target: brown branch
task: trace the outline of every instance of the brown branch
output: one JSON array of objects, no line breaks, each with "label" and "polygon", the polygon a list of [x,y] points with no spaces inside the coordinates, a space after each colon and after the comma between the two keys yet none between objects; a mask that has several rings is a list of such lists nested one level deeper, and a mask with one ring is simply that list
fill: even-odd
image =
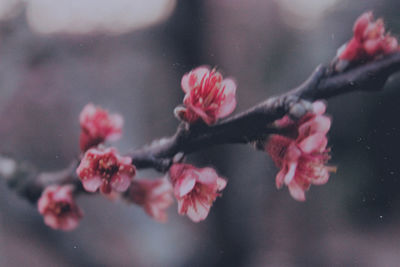
[{"label": "brown branch", "polygon": [[[199,123],[192,125],[182,122],[173,136],[159,139],[144,147],[130,152],[129,155],[137,169],[153,168],[161,172],[166,172],[174,160],[180,160],[183,155],[198,151],[203,148],[221,144],[244,144],[256,142],[265,139],[268,135],[277,131],[271,123],[287,114],[296,118],[303,116],[310,108],[310,102],[320,99],[326,99],[339,95],[355,91],[378,91],[382,89],[390,75],[400,70],[400,51],[378,60],[357,66],[342,73],[336,73],[330,68],[319,66],[309,78],[301,85],[281,95],[269,98],[241,113],[221,121],[217,124],[209,126],[203,123]],[[0,176],[5,178],[9,186],[32,202],[36,202],[45,187],[52,184],[74,184],[78,193],[84,191],[80,182],[75,173],[77,162],[72,162],[70,166],[64,170],[52,172],[39,172],[31,165],[24,163],[17,163],[11,159],[5,158],[0,155]]]},{"label": "brown branch", "polygon": [[8,186],[16,191],[20,195],[24,197],[30,202],[35,203],[40,196],[45,187],[54,184],[62,185],[63,184],[71,184],[75,185],[76,192],[84,192],[80,181],[77,177],[75,171],[78,163],[74,161],[66,168],[58,171],[48,172],[40,172],[33,166],[28,163],[24,162],[17,163],[16,161],[8,157],[0,156],[0,177],[3,177],[7,182]]},{"label": "brown branch", "polygon": [[223,120],[216,125],[208,126],[202,123],[191,125],[182,122],[173,136],[160,140],[142,148],[131,152],[132,162],[138,168],[154,168],[162,172],[166,172],[173,161],[173,157],[179,153],[188,154],[210,146],[222,144],[249,143],[264,139],[268,135],[276,131],[270,124],[286,114],[296,117],[301,117],[309,108],[309,103],[318,99],[327,99],[339,95],[356,91],[378,91],[382,89],[390,75],[400,70],[400,51],[380,59],[350,69],[342,73],[336,73],[330,68],[319,66],[309,78],[301,85],[281,95],[269,98],[255,106],[233,117]]}]

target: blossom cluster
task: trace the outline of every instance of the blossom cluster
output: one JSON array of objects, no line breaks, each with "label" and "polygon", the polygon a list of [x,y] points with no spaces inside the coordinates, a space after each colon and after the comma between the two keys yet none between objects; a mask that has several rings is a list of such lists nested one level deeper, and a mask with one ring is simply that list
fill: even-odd
[{"label": "blossom cluster", "polygon": [[353,32],[354,34],[351,40],[340,48],[337,53],[339,61],[336,67],[339,70],[341,70],[350,63],[353,63],[361,61],[366,61],[398,51],[399,51],[399,47],[397,39],[389,33],[386,32],[383,20],[381,19],[374,20],[372,12],[365,12],[354,22]]},{"label": "blossom cluster", "polygon": [[[112,114],[100,107],[90,103],[83,108],[79,118],[81,129],[79,144],[81,152],[79,165],[75,171],[82,187],[75,183],[63,185],[51,185],[44,189],[38,203],[38,211],[43,215],[45,224],[55,229],[70,230],[76,228],[83,215],[75,200],[75,195],[81,190],[91,193],[99,193],[111,199],[122,198],[128,202],[141,206],[148,215],[160,222],[167,221],[167,210],[176,199],[178,213],[186,216],[195,223],[206,219],[214,202],[221,195],[227,184],[227,180],[219,175],[212,167],[199,168],[189,163],[184,163],[184,157],[172,157],[165,175],[161,178],[151,179],[136,178],[137,170],[131,157],[121,155],[115,147],[105,147],[105,142],[115,141],[122,136],[123,118],[120,114]],[[276,187],[281,188],[286,185],[292,197],[299,201],[306,201],[305,192],[313,185],[321,185],[328,182],[330,175],[337,168],[326,165],[330,158],[327,135],[331,125],[331,118],[326,115],[326,104],[320,100],[311,104],[310,111],[300,118],[293,119],[287,115],[275,121],[272,126],[277,132],[261,140],[264,145],[263,149],[268,153],[279,170],[275,179]],[[192,130],[191,126],[200,124],[203,129],[210,127],[233,112],[236,106],[236,84],[232,78],[224,78],[220,72],[205,66],[201,66],[182,76],[181,87],[184,93],[183,103],[174,109],[175,115],[187,129]],[[368,12],[359,17],[353,26],[354,37],[337,52],[336,70],[343,70],[348,64],[376,58],[399,50],[397,39],[385,32],[383,21],[379,19],[374,22],[372,13]]]},{"label": "blossom cluster", "polygon": [[[173,164],[165,177],[156,179],[135,179],[136,169],[130,157],[121,155],[115,147],[104,147],[104,143],[108,141],[115,141],[121,137],[124,118],[118,114],[111,114],[106,110],[89,102],[83,109],[79,117],[81,129],[80,140],[81,158],[76,173],[82,184],[83,189],[90,193],[98,192],[111,199],[121,197],[125,198],[128,202],[140,205],[148,215],[161,222],[165,222],[167,218],[166,211],[174,201],[174,196],[178,203],[178,214],[187,215],[192,221],[197,222],[204,220],[208,215],[212,205],[226,185],[226,180],[218,176],[213,167],[197,168],[192,165],[177,162]],[[177,108],[174,112],[179,113],[179,118],[190,124],[196,123],[201,120],[209,125],[214,124],[220,118],[226,117],[233,111],[236,105],[236,100],[235,96],[236,86],[232,79],[223,79],[222,75],[214,69],[210,70],[206,67],[200,67],[183,76],[181,84],[183,90],[186,94],[182,106]],[[77,205],[74,199],[75,186],[71,185],[60,186],[54,185],[46,188],[38,202],[38,210],[44,217],[46,224],[55,229],[70,230],[76,228],[83,214]]]},{"label": "blossom cluster", "polygon": [[275,122],[277,127],[287,129],[286,136],[275,134],[270,136],[266,144],[265,149],[270,155],[275,164],[280,170],[276,177],[276,184],[277,188],[281,188],[284,184],[288,186],[291,196],[298,201],[305,201],[305,191],[308,190],[311,184],[318,185],[325,184],[329,178],[329,172],[334,171],[336,168],[324,165],[329,160],[326,135],[331,127],[331,119],[325,115],[326,105],[322,102],[318,101],[313,103],[311,112],[302,117],[299,121],[293,121],[287,116]]},{"label": "blossom cluster", "polygon": [[[118,114],[111,114],[106,110],[89,103],[80,114],[81,134],[80,145],[83,152],[76,173],[82,184],[83,189],[90,193],[98,192],[112,199],[121,197],[142,207],[147,214],[160,222],[167,221],[167,210],[176,198],[179,215],[185,215],[195,223],[206,219],[214,202],[222,193],[227,184],[227,180],[219,175],[212,167],[199,168],[187,163],[174,162],[165,176],[157,179],[135,179],[137,171],[130,156],[122,156],[115,147],[104,147],[103,142],[115,140],[121,136],[123,118]],[[286,183],[292,196],[298,200],[305,200],[304,193],[311,184],[323,184],[328,180],[330,168],[324,165],[329,158],[328,154],[326,134],[330,126],[330,118],[324,115],[325,105],[321,102],[314,102],[312,111],[298,121],[293,121],[287,116],[275,122],[276,127],[286,130],[286,135],[271,135],[266,144],[266,150],[280,169],[275,182],[279,188]],[[235,90],[236,86],[232,79],[224,79],[218,71],[200,67],[183,76],[181,84],[186,94],[182,106],[176,109],[179,118],[188,124],[194,124],[201,120],[207,125],[215,124],[218,119],[229,115],[236,106]],[[39,212],[44,216],[46,224],[55,229],[70,230],[76,227],[83,214],[74,200],[75,187],[71,185],[59,186],[54,185],[45,189],[38,203]]]}]

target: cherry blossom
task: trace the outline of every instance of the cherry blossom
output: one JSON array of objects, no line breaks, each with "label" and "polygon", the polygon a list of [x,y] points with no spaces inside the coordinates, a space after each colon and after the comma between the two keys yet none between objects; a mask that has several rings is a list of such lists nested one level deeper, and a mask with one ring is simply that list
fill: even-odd
[{"label": "cherry blossom", "polygon": [[289,133],[285,136],[277,134],[270,136],[265,147],[266,151],[270,154],[272,159],[280,170],[276,177],[276,184],[277,188],[281,188],[284,184],[288,186],[291,196],[298,201],[305,201],[305,193],[313,183],[315,185],[320,185],[324,184],[328,181],[330,172],[336,168],[324,165],[329,159],[329,150],[327,147],[327,139],[326,135],[330,128],[331,123],[331,119],[324,115],[326,107],[323,102],[318,101],[313,103],[313,112],[307,114],[297,122],[292,121],[286,116],[282,119],[276,122],[277,126],[289,129]]},{"label": "cherry blossom", "polygon": [[167,222],[167,215],[166,210],[173,202],[172,191],[172,186],[170,182],[165,178],[154,180],[141,179],[133,181],[130,189],[129,198],[131,201],[139,205],[141,205],[147,214],[152,217],[156,220],[160,222]]},{"label": "cherry blossom", "polygon": [[349,62],[373,58],[377,56],[389,54],[399,50],[398,46],[398,42],[396,38],[385,32],[385,28],[382,18],[374,21],[372,12],[365,12],[356,21],[353,28],[354,35],[352,39],[338,50],[338,58]]},{"label": "cherry blossom", "polygon": [[119,192],[123,192],[127,190],[136,172],[135,168],[130,157],[126,157],[120,156],[115,148],[97,149],[99,148],[90,148],[84,155],[77,169],[77,173],[82,182],[84,189],[89,192],[95,192],[100,188],[101,193],[106,194],[110,194],[113,190]]},{"label": "cherry blossom", "polygon": [[58,229],[67,231],[75,229],[78,225],[80,220],[83,216],[83,214],[79,207],[76,204],[73,195],[73,191],[74,187],[71,185],[65,185],[61,186],[57,185],[54,185],[46,187],[38,201],[38,209],[39,213],[43,215],[45,224],[54,229]]},{"label": "cherry blossom", "polygon": [[122,133],[123,119],[121,115],[117,114],[109,114],[108,111],[89,103],[84,108],[80,114],[79,120],[82,131],[80,137],[80,147],[82,151],[86,151],[88,149],[106,141],[114,141],[120,138]]},{"label": "cherry blossom", "polygon": [[200,118],[208,125],[214,124],[219,118],[223,118],[232,113],[236,106],[236,84],[231,78],[224,79],[220,73],[214,69],[211,70],[207,67],[201,66],[184,75],[181,81],[181,86],[185,94],[184,100],[183,101],[184,107],[180,106],[175,109],[176,116],[189,123],[194,123]]},{"label": "cherry blossom", "polygon": [[216,198],[221,195],[220,192],[226,187],[227,181],[223,178],[219,177],[214,169],[208,167],[206,168],[197,168],[192,165],[178,163],[171,166],[169,173],[174,187],[174,194],[178,202],[178,212],[182,215],[186,214],[192,221],[197,222],[204,220],[207,217],[211,207]]}]

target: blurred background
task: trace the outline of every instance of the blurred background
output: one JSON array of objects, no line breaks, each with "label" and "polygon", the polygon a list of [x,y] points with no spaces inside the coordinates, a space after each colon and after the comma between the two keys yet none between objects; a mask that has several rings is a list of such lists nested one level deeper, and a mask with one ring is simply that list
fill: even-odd
[{"label": "blurred background", "polygon": [[[281,93],[301,83],[319,63],[330,63],[339,46],[351,37],[353,21],[364,11],[374,10],[376,16],[384,17],[389,29],[396,36],[400,31],[400,2],[396,0],[270,0],[266,1],[254,0],[112,0],[0,0],[0,152],[13,154],[18,160],[27,160],[42,170],[55,170],[65,167],[79,152],[78,142],[79,130],[78,115],[85,103],[92,102],[125,116],[124,137],[115,145],[123,152],[174,132],[177,125],[171,110],[183,100],[179,82],[184,73],[199,65],[218,66],[224,75],[234,77],[238,83],[238,113],[270,96]],[[188,158],[198,166],[214,166],[229,182],[223,197],[217,200],[207,220],[197,224],[177,215],[175,204],[169,211],[169,221],[165,224],[156,223],[138,207],[109,201],[100,196],[82,196],[78,200],[86,215],[77,230],[69,233],[54,231],[45,226],[35,207],[8,189],[3,180],[0,184],[0,266],[301,266],[397,266],[400,261],[400,158],[400,124],[397,116],[400,112],[400,77],[393,76],[382,92],[372,94],[356,93],[330,100],[328,110],[334,120],[329,140],[332,148],[332,163],[339,167],[326,186],[311,187],[304,204],[294,201],[285,188],[279,191],[275,187],[276,168],[265,153],[255,151],[250,146],[236,145],[213,147]],[[138,174],[142,177],[157,177],[157,172],[145,171]]]}]

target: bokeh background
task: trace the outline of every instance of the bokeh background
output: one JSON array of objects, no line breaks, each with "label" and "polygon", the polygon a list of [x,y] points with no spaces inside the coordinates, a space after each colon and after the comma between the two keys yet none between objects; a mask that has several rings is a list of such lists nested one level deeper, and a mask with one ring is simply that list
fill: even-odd
[{"label": "bokeh background", "polygon": [[[281,93],[301,83],[319,63],[328,63],[334,56],[338,47],[350,38],[353,21],[364,11],[373,10],[377,16],[384,17],[388,27],[395,35],[400,32],[400,2],[396,0],[257,0],[56,0],[0,0],[0,151],[30,162],[42,170],[55,170],[65,167],[78,154],[79,112],[86,103],[92,102],[125,116],[124,138],[115,145],[123,152],[149,142],[155,138],[172,134],[177,124],[171,111],[184,97],[179,85],[182,75],[198,65],[217,66],[225,75],[234,77],[239,84],[237,113],[272,95]],[[253,150],[250,146],[236,145],[214,147],[190,156],[189,160],[199,166],[213,165],[229,182],[223,197],[217,200],[207,220],[197,224],[176,214],[176,206],[170,209],[168,223],[160,224],[147,217],[139,207],[111,202],[100,196],[81,196],[78,201],[86,215],[79,228],[69,233],[54,231],[45,226],[35,207],[8,189],[4,181],[0,182],[0,266],[299,266],[398,266],[400,259],[400,171],[400,126],[398,116],[400,112],[400,77],[393,76],[382,93],[355,93],[330,100],[328,110],[334,120],[329,140],[332,148],[332,163],[339,167],[326,186],[310,188],[305,204],[293,201],[286,189],[278,191],[274,184],[276,169],[266,154]],[[150,171],[139,172],[141,177],[155,177],[160,174]]]}]

